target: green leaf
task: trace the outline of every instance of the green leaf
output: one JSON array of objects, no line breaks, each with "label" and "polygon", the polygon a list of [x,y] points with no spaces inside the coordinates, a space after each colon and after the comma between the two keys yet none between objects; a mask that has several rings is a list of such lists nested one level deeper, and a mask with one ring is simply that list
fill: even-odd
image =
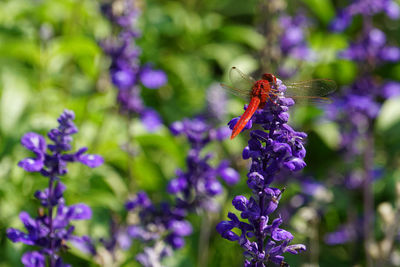
[{"label": "green leaf", "polygon": [[221,38],[224,40],[230,40],[235,42],[239,42],[247,45],[254,49],[258,50],[264,47],[266,42],[264,36],[259,33],[252,27],[240,25],[236,25],[234,26],[227,26],[220,29]]},{"label": "green leaf", "polygon": [[389,129],[393,126],[400,121],[400,97],[395,97],[397,98],[392,98],[384,102],[383,106],[382,107],[376,123],[377,130],[383,132]]},{"label": "green leaf", "polygon": [[328,24],[330,20],[334,17],[335,14],[334,7],[332,4],[331,0],[302,0],[310,9],[315,15],[317,17],[326,24]]},{"label": "green leaf", "polygon": [[326,145],[332,149],[337,149],[340,141],[340,134],[338,125],[332,122],[325,122],[327,123],[322,123],[317,126],[314,130],[320,137],[324,142]]},{"label": "green leaf", "polygon": [[18,123],[30,99],[29,86],[25,79],[21,78],[19,72],[15,72],[11,70],[4,70],[2,73],[2,93],[0,103],[0,118],[1,122],[0,126],[2,131],[6,133],[10,133],[14,129]]}]

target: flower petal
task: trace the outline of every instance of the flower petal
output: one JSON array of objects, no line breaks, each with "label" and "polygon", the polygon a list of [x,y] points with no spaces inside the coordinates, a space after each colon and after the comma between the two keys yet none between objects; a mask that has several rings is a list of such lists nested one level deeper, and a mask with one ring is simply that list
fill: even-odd
[{"label": "flower petal", "polygon": [[13,242],[21,242],[28,245],[33,245],[35,244],[33,240],[31,240],[29,235],[17,229],[12,228],[8,228],[6,234],[9,239]]},{"label": "flower petal", "polygon": [[36,251],[29,251],[31,252],[27,252],[22,256],[21,260],[25,267],[44,267],[46,266],[45,259],[44,255]]},{"label": "flower petal", "polygon": [[44,152],[46,148],[46,142],[43,136],[33,132],[27,132],[21,139],[21,144],[29,150],[34,151],[39,151]]},{"label": "flower petal", "polygon": [[40,171],[43,167],[44,166],[44,162],[43,159],[39,158],[25,158],[18,163],[18,166],[24,169],[25,171],[30,172],[36,172]]},{"label": "flower petal", "polygon": [[79,161],[84,164],[92,168],[95,168],[103,164],[104,163],[104,159],[99,155],[91,154],[84,154],[79,157]]},{"label": "flower petal", "polygon": [[81,220],[90,219],[92,216],[92,212],[89,206],[85,205],[87,204],[80,203],[80,204],[73,205],[68,207],[69,211],[68,212],[68,218],[72,220]]}]

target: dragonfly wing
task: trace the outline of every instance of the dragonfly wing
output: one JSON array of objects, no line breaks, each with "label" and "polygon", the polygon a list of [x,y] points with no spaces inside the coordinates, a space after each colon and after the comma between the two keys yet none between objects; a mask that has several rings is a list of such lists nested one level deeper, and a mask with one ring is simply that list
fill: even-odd
[{"label": "dragonfly wing", "polygon": [[336,83],[332,80],[326,79],[315,79],[313,80],[290,83],[285,83],[287,89],[284,96],[293,97],[303,97],[316,98],[325,96],[335,91],[337,87]]},{"label": "dragonfly wing", "polygon": [[251,97],[250,96],[250,91],[246,90],[243,90],[226,85],[221,83],[220,86],[228,92],[241,98],[247,101],[249,101]]},{"label": "dragonfly wing", "polygon": [[229,73],[229,77],[233,87],[237,88],[241,90],[247,91],[250,93],[252,89],[252,88],[256,81],[251,77],[245,74],[237,68],[236,67],[232,67]]},{"label": "dragonfly wing", "polygon": [[307,96],[289,96],[296,102],[294,103],[308,104],[306,103],[321,104],[331,104],[333,101],[329,98],[325,97]]}]

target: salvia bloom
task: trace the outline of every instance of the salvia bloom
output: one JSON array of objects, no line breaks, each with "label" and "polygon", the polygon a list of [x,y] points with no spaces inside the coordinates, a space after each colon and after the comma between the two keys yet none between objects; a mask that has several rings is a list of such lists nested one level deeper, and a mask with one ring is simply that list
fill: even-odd
[{"label": "salvia bloom", "polygon": [[197,118],[192,120],[185,120],[173,123],[170,128],[173,135],[184,135],[188,140],[191,146],[186,159],[187,171],[177,170],[176,175],[177,177],[171,180],[168,185],[167,190],[170,194],[176,195],[177,206],[189,210],[200,208],[210,210],[216,208],[214,204],[213,197],[223,192],[223,187],[221,183],[217,178],[219,177],[229,185],[233,185],[237,183],[239,179],[239,175],[234,169],[230,168],[228,161],[223,161],[216,167],[212,167],[209,162],[213,155],[211,154],[201,155],[203,148],[209,143],[214,140],[222,140],[228,137],[230,132],[228,128],[224,127],[217,129],[212,128],[201,119]]},{"label": "salvia bloom", "polygon": [[372,16],[379,13],[385,13],[388,17],[392,19],[396,19],[400,17],[400,8],[396,1],[390,0],[357,0],[352,3],[348,6],[339,11],[337,16],[331,23],[331,30],[340,32],[344,30],[349,27],[352,21],[353,17],[357,15]]},{"label": "salvia bloom", "polygon": [[[341,227],[336,231],[326,235],[325,241],[329,244],[339,244],[364,239],[364,247],[367,248],[373,237],[374,233],[370,230],[373,226],[373,195],[370,189],[375,178],[381,176],[375,173],[373,164],[374,152],[374,146],[373,135],[375,120],[379,114],[382,100],[398,95],[400,91],[399,83],[388,80],[383,82],[376,73],[376,70],[384,64],[389,67],[391,63],[400,61],[400,47],[390,44],[396,40],[390,40],[383,30],[374,25],[374,15],[385,15],[391,19],[398,19],[400,15],[400,9],[398,4],[391,0],[370,0],[366,1],[358,0],[340,10],[331,24],[331,30],[336,31],[345,31],[352,23],[354,16],[360,15],[361,22],[358,30],[360,34],[353,38],[348,48],[338,53],[340,57],[356,62],[358,66],[359,78],[352,84],[342,89],[342,93],[329,108],[328,117],[337,121],[340,127],[341,139],[341,148],[347,164],[351,164],[351,170],[343,181],[345,186],[349,189],[359,189],[363,187],[364,213],[361,220]],[[370,252],[366,249],[366,256],[371,259]],[[353,229],[360,229],[361,224],[363,231],[357,231]],[[363,161],[371,163],[362,165]]]},{"label": "salvia bloom", "polygon": [[[343,126],[341,147],[346,150],[347,154],[351,157],[355,154],[360,154],[360,151],[366,130],[372,123],[379,113],[381,105],[380,100],[398,95],[400,91],[400,85],[396,82],[390,81],[380,82],[375,76],[373,72],[376,67],[381,65],[386,64],[400,60],[400,47],[389,44],[390,40],[387,40],[386,34],[381,30],[373,26],[372,20],[372,16],[383,11],[391,18],[398,18],[400,14],[399,6],[392,1],[386,0],[377,0],[375,1],[357,1],[344,9],[345,13],[353,15],[358,14],[363,14],[363,25],[362,34],[350,44],[348,48],[338,53],[340,57],[357,62],[360,70],[363,74],[351,85],[345,88],[343,96],[336,99],[334,105],[328,106],[328,117],[335,119],[340,122],[339,125]],[[339,21],[344,12],[338,14],[332,25]],[[349,19],[346,27],[351,23],[352,16],[346,15]]]},{"label": "salvia bloom", "polygon": [[[248,145],[243,151],[243,159],[251,159],[251,165],[248,175],[247,183],[253,194],[250,198],[240,195],[233,199],[232,204],[246,222],[241,220],[233,213],[228,214],[229,220],[220,222],[217,226],[217,230],[223,238],[238,242],[243,249],[246,258],[244,266],[269,266],[270,262],[282,266],[286,265],[283,254],[287,252],[295,254],[306,249],[303,244],[289,245],[293,238],[293,234],[279,227],[283,222],[280,216],[272,220],[271,214],[276,210],[283,191],[270,186],[277,174],[282,170],[293,172],[303,169],[306,165],[304,159],[306,152],[303,144],[306,134],[294,131],[287,123],[289,117],[288,110],[294,103],[293,99],[283,97],[286,87],[281,81],[277,79],[277,89],[282,95],[267,102],[264,109],[256,111],[246,128],[251,128],[252,124],[257,124],[262,126],[265,130],[251,130]],[[235,118],[228,123],[232,130],[239,118]],[[235,228],[241,231],[240,235],[231,230]]]},{"label": "salvia bloom", "polygon": [[119,0],[102,6],[102,11],[112,24],[120,33],[116,36],[104,41],[101,45],[103,49],[111,58],[110,74],[112,83],[117,87],[118,91],[117,100],[121,113],[128,115],[138,115],[148,130],[153,131],[161,125],[161,119],[158,113],[144,104],[140,94],[140,84],[149,89],[156,89],[164,85],[167,81],[167,76],[163,71],[154,69],[148,64],[141,65],[139,58],[141,51],[139,47],[135,44],[135,40],[140,36],[140,32],[136,27],[136,23],[140,14],[137,1],[133,0]]},{"label": "salvia bloom", "polygon": [[144,266],[157,266],[157,263],[161,262],[164,257],[171,255],[173,249],[178,249],[184,246],[185,242],[183,237],[192,234],[192,225],[184,219],[187,214],[186,210],[177,208],[165,202],[155,206],[144,192],[139,192],[134,199],[127,202],[125,206],[128,211],[135,212],[139,218],[139,222],[127,227],[126,232],[129,237],[140,241],[147,246],[142,253],[138,254],[136,258]]},{"label": "salvia bloom", "polygon": [[329,233],[324,236],[324,240],[326,244],[331,245],[336,245],[343,244],[356,241],[359,236],[363,234],[361,233],[357,233],[357,229],[360,229],[359,224],[360,226],[359,221],[357,224],[353,223],[347,225],[343,225],[341,226],[334,232]]},{"label": "salvia bloom", "polygon": [[364,34],[361,39],[351,44],[349,48],[341,52],[340,56],[347,59],[360,62],[367,61],[367,60],[376,64],[381,64],[387,62],[397,62],[400,58],[400,47],[387,45],[386,42],[387,42],[385,33],[377,28],[366,29],[368,30]]},{"label": "salvia bloom", "polygon": [[365,77],[355,81],[350,87],[346,88],[346,94],[341,97],[334,100],[335,103],[327,108],[327,113],[328,117],[337,121],[343,128],[341,132],[341,141],[340,146],[345,153],[347,158],[350,158],[361,153],[362,143],[364,141],[362,136],[369,124],[373,120],[378,116],[381,106],[377,99],[381,93],[377,92],[380,88],[371,78]]},{"label": "salvia bloom", "polygon": [[311,49],[309,48],[305,38],[305,30],[310,23],[304,15],[297,15],[293,17],[283,13],[279,20],[280,25],[283,30],[280,39],[280,46],[282,53],[286,56],[292,57],[298,59],[309,60],[312,53]]},{"label": "salvia bloom", "polygon": [[292,16],[282,13],[279,18],[280,31],[279,42],[279,50],[285,60],[279,64],[279,74],[281,77],[288,78],[294,75],[297,71],[298,63],[305,61],[313,61],[316,57],[316,53],[310,46],[306,38],[307,34],[307,29],[311,26],[311,22],[304,14],[299,14]]},{"label": "salvia bloom", "polygon": [[[92,214],[91,209],[83,203],[67,206],[63,197],[66,186],[58,180],[67,173],[67,162],[79,162],[93,168],[103,164],[103,158],[97,155],[85,154],[88,148],[82,148],[73,153],[69,152],[72,148],[71,143],[73,134],[77,133],[77,129],[73,122],[74,118],[74,112],[65,110],[58,120],[59,126],[48,133],[51,143],[47,145],[44,137],[38,134],[30,132],[24,135],[21,140],[22,145],[35,154],[35,157],[24,159],[17,164],[27,172],[39,172],[44,176],[49,178],[49,187],[41,191],[39,190],[34,193],[35,198],[39,200],[41,207],[36,218],[32,218],[27,212],[20,212],[20,218],[27,232],[12,228],[7,229],[7,235],[10,240],[14,242],[21,242],[28,245],[39,247],[40,251],[31,251],[24,254],[22,258],[23,265],[35,267],[46,266],[46,258],[48,258],[48,266],[69,266],[62,262],[59,252],[68,248],[65,241],[69,241],[83,251],[94,254],[95,250],[89,237],[85,236],[81,237],[73,236],[74,226],[71,225],[71,221],[78,220],[90,219]],[[53,214],[54,208],[56,208],[55,214]]]},{"label": "salvia bloom", "polygon": [[217,167],[213,167],[209,164],[212,154],[201,155],[203,148],[213,140],[221,140],[227,138],[230,132],[228,128],[213,129],[200,118],[190,120],[186,119],[172,124],[171,130],[174,135],[184,135],[188,140],[191,146],[186,161],[188,170],[177,170],[177,177],[171,180],[166,190],[176,197],[173,205],[166,202],[155,205],[144,192],[140,192],[131,200],[126,203],[126,209],[136,215],[136,222],[126,228],[126,235],[133,239],[140,240],[146,247],[143,252],[137,255],[137,260],[144,266],[160,266],[160,262],[174,250],[182,248],[185,244],[184,237],[192,233],[192,225],[185,219],[190,212],[200,212],[206,210],[215,210],[217,206],[214,200],[215,196],[222,193],[223,187],[219,178],[229,185],[235,184],[239,178],[238,172],[229,167],[226,161],[221,162]]}]

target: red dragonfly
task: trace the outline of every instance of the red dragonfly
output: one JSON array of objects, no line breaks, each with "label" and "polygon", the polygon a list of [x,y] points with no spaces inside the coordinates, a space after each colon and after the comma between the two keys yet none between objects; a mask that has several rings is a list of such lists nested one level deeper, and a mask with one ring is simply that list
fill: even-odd
[{"label": "red dragonfly", "polygon": [[[274,100],[282,94],[277,89],[277,80],[275,75],[268,73],[263,74],[260,80],[256,80],[240,71],[237,67],[232,67],[229,74],[233,87],[224,84],[220,84],[223,88],[236,95],[240,96],[250,102],[247,108],[232,130],[231,139],[235,138],[243,129],[251,118],[257,109],[262,109],[268,100],[275,104]],[[336,85],[334,81],[327,79],[314,79],[312,80],[291,83],[285,82],[283,83],[287,88],[284,93],[284,97],[289,97],[295,100],[305,100],[313,102],[322,102],[329,103],[330,99],[325,96],[336,90]]]}]

